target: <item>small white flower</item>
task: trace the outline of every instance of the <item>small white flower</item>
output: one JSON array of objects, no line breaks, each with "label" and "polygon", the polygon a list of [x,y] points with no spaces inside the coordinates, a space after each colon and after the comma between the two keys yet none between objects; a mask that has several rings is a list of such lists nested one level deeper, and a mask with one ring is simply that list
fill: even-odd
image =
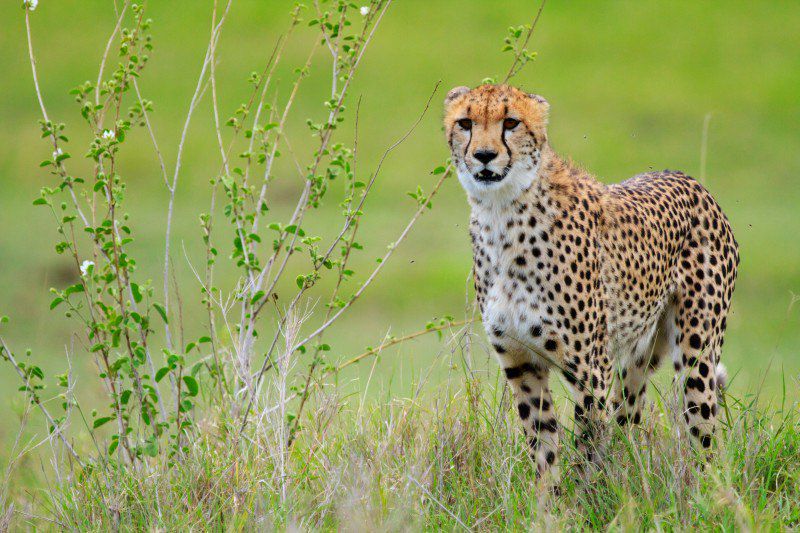
[{"label": "small white flower", "polygon": [[102,138],[106,140],[114,140],[115,138],[115,134],[113,130],[104,130],[103,135],[102,133]]},{"label": "small white flower", "polygon": [[56,159],[63,154],[63,152],[61,148],[57,148],[53,153],[53,159]]},{"label": "small white flower", "polygon": [[370,7],[368,6],[362,6],[359,11],[362,16],[366,16],[368,15],[370,11]]},{"label": "small white flower", "polygon": [[28,10],[32,11],[36,9],[39,0],[26,0],[25,5]]},{"label": "small white flower", "polygon": [[84,260],[80,266],[81,275],[86,276],[88,272],[90,267],[94,268],[94,264],[93,262],[88,260]]}]

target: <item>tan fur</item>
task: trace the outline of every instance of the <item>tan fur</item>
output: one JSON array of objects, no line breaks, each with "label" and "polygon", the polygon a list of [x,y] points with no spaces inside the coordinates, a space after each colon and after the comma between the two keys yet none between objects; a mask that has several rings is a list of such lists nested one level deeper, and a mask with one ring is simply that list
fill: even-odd
[{"label": "tan fur", "polygon": [[640,421],[647,377],[664,357],[671,357],[684,394],[684,416],[691,435],[705,448],[710,447],[717,414],[718,364],[738,263],[738,248],[727,219],[708,191],[698,182],[678,171],[644,173],[619,184],[605,186],[573,163],[558,156],[549,145],[546,129],[549,107],[544,99],[508,86],[485,85],[475,89],[455,88],[445,100],[445,128],[454,163],[472,208],[470,232],[473,241],[475,286],[484,325],[510,384],[540,473],[553,469],[560,435],[547,379],[552,369],[564,376],[575,397],[575,423],[580,446],[592,455],[589,438],[610,412],[620,424]]}]

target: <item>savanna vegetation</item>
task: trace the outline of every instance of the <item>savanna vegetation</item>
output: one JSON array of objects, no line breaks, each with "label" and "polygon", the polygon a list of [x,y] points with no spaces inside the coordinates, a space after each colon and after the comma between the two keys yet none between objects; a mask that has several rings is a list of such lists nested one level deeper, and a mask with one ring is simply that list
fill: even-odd
[{"label": "savanna vegetation", "polygon": [[[534,529],[791,529],[800,526],[800,424],[797,407],[800,372],[800,279],[799,154],[800,8],[793,2],[708,4],[639,2],[525,3],[318,0],[301,5],[236,0],[65,2],[27,0],[3,5],[0,38],[0,178],[3,184],[0,242],[0,393],[5,415],[0,422],[0,531],[7,529]],[[643,425],[611,429],[604,462],[590,467],[567,445],[560,491],[538,485],[502,377],[490,355],[472,301],[467,208],[449,163],[440,125],[440,104],[448,88],[489,79],[522,85],[549,98],[552,144],[611,182],[650,168],[679,168],[704,181],[728,214],[741,246],[742,266],[722,359],[731,373],[713,459],[706,465],[682,434],[677,394],[666,371],[657,375]],[[568,435],[571,408],[563,397],[558,409]]]}]

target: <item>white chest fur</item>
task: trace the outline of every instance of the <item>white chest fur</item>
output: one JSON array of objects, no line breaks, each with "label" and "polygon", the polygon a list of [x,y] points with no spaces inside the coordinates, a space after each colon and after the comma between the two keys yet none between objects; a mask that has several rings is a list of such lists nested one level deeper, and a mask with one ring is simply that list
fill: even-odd
[{"label": "white chest fur", "polygon": [[502,331],[506,337],[516,339],[523,344],[532,347],[537,347],[542,338],[542,329],[547,327],[547,321],[540,307],[546,289],[541,272],[537,272],[538,258],[532,255],[531,237],[539,236],[542,231],[548,231],[552,220],[550,216],[534,209],[530,202],[522,200],[503,207],[484,208],[479,205],[473,205],[472,216],[472,230],[475,241],[475,267],[479,284],[483,289],[482,319],[487,332]]}]

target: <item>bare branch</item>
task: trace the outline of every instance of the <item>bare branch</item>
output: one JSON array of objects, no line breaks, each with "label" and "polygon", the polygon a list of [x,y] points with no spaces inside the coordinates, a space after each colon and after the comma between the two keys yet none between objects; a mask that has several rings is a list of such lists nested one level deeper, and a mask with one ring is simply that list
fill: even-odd
[{"label": "bare branch", "polygon": [[503,81],[504,85],[506,83],[519,72],[519,68],[521,68],[521,59],[526,50],[526,48],[533,34],[542,12],[545,6],[546,0],[542,0],[541,4],[529,28],[524,41],[519,51],[515,56],[514,60],[506,76]]},{"label": "bare branch", "polygon": [[[218,23],[212,27],[211,35],[195,90],[191,100],[180,138],[171,186],[167,187],[170,194],[167,216],[165,236],[165,245],[163,281],[164,301],[165,312],[169,313],[169,291],[170,247],[171,229],[175,198],[181,166],[184,147],[190,122],[203,91],[205,76],[220,32],[232,4],[232,0],[228,0],[224,11]],[[169,325],[165,322],[165,331],[168,348],[172,348],[171,334]]]},{"label": "bare branch", "polygon": [[34,392],[34,389],[28,377],[16,360],[12,352],[8,347],[4,339],[0,336],[0,344],[6,357],[12,365],[20,378],[25,385],[26,389],[31,397],[31,401],[36,404],[47,420],[50,426],[51,431],[55,432],[64,445],[66,449],[81,467],[83,466],[79,456],[67,439],[63,433],[61,428],[55,421]]},{"label": "bare branch", "polygon": [[[30,22],[30,11],[26,9],[25,14],[26,33],[29,57],[34,85],[35,90],[42,115],[45,122],[50,122],[43,99],[37,73],[36,62],[33,50]],[[69,181],[68,186],[74,206],[84,225],[88,226],[89,222],[80,207],[78,200],[71,182]],[[58,140],[54,132],[50,135],[53,146],[54,153],[58,152]]]},{"label": "bare branch", "polygon": [[[414,215],[399,238],[392,246],[379,265],[372,274],[352,298],[332,317],[326,317],[325,323],[315,332],[294,348],[296,349],[323,332],[328,327],[358,298],[372,281],[391,255],[394,249],[406,236],[425,208],[424,203]],[[437,82],[422,112],[406,133],[385,151],[372,176],[369,185],[362,198],[357,211],[362,207],[369,189],[374,183],[386,157],[409,137],[425,115],[441,82]],[[244,413],[242,429],[246,423],[258,386],[266,370],[271,367],[271,354],[276,344],[280,328],[277,329],[270,348],[255,379],[255,385],[250,392],[250,399]],[[325,255],[325,260],[329,257],[338,242],[347,230],[355,217],[346,220],[345,227],[330,246]],[[287,262],[289,254],[287,251],[287,255],[266,295],[271,294]],[[449,168],[442,176],[434,188],[429,198],[434,196],[445,179],[450,173]],[[303,287],[295,296],[289,306],[290,311],[294,307],[307,288]],[[265,298],[253,314],[252,324],[268,298]]]},{"label": "bare branch", "polygon": [[100,92],[105,65],[115,37],[120,29],[126,12],[130,4],[130,0],[126,0],[122,8],[118,13],[117,22],[107,42],[101,59],[95,90],[95,104],[99,106]]},{"label": "bare branch", "polygon": [[[328,320],[316,330],[296,345],[295,350],[306,344],[320,334],[338,319],[363,293],[366,289],[374,280],[392,255],[396,248],[407,236],[414,225],[427,207],[426,204],[421,204],[398,238],[390,247],[377,266],[366,280],[347,303],[343,306]],[[447,177],[451,175],[453,166],[449,166],[434,187],[431,193],[428,197],[429,200],[434,197]]]}]

